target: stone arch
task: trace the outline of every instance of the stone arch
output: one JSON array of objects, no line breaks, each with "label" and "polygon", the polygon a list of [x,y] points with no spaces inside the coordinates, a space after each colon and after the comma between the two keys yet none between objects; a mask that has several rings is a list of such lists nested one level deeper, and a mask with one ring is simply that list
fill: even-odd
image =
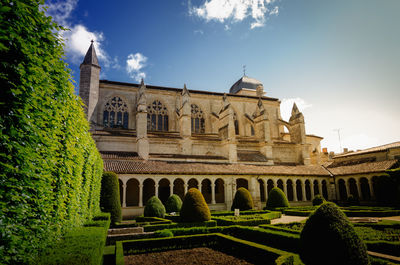
[{"label": "stone arch", "polygon": [[259,186],[260,192],[260,196],[261,202],[265,202],[266,200],[265,188],[264,181],[262,179],[258,179]]},{"label": "stone arch", "polygon": [[173,193],[177,195],[183,200],[185,194],[184,185],[184,181],[182,179],[178,178],[174,180],[173,185]]},{"label": "stone arch", "polygon": [[103,108],[103,126],[111,128],[123,128],[127,129],[129,125],[129,108],[127,102],[123,97],[118,95],[119,96],[114,96],[107,100]]},{"label": "stone arch", "polygon": [[358,190],[357,185],[357,183],[355,179],[354,178],[350,178],[349,180],[348,178],[349,192],[350,194],[354,196],[352,197],[359,198]]},{"label": "stone arch", "polygon": [[293,201],[294,200],[293,191],[293,183],[291,179],[288,179],[286,183],[287,187],[287,198],[289,201]]},{"label": "stone arch", "polygon": [[313,183],[314,195],[317,195],[321,193],[319,189],[319,184],[318,180],[314,180]]},{"label": "stone arch", "polygon": [[155,182],[153,179],[149,178],[148,178],[144,180],[143,185],[143,196],[142,194],[143,201],[143,205],[146,205],[147,201],[153,196],[155,195]]},{"label": "stone arch", "polygon": [[150,131],[168,131],[169,129],[169,115],[168,110],[165,104],[163,104],[161,100],[155,99],[151,104],[147,106],[147,130]]},{"label": "stone arch", "polygon": [[371,193],[368,180],[366,177],[362,177],[361,179],[360,177],[360,184],[361,188],[362,198],[367,201],[371,200]]},{"label": "stone arch", "polygon": [[224,183],[223,179],[219,178],[215,181],[215,197],[216,203],[224,203],[225,201],[225,196]]},{"label": "stone arch", "polygon": [[123,205],[123,183],[121,179],[118,179],[119,186],[120,196],[120,203],[122,207]]},{"label": "stone arch", "polygon": [[212,195],[211,181],[208,179],[206,178],[202,180],[201,185],[201,193],[202,193],[205,200],[209,205],[211,203]]},{"label": "stone arch", "polygon": [[139,182],[137,179],[133,178],[132,178],[128,180],[126,184],[126,205],[127,207],[132,206],[139,206]]},{"label": "stone arch", "polygon": [[302,184],[301,180],[297,179],[295,183],[296,185],[297,200],[300,201],[302,200],[303,196],[302,188]]},{"label": "stone arch", "polygon": [[193,178],[191,178],[188,182],[188,189],[193,188],[199,189],[198,185],[199,183],[197,179]]},{"label": "stone arch", "polygon": [[272,179],[269,179],[267,182],[267,189],[268,195],[269,193],[272,189],[274,187],[274,183]]},{"label": "stone arch", "polygon": [[342,179],[339,179],[338,183],[339,189],[340,200],[345,201],[347,200],[347,189],[345,183],[346,182]]},{"label": "stone arch", "polygon": [[163,204],[165,204],[170,195],[170,182],[168,179],[164,178],[159,181],[158,192],[158,196],[160,200],[161,200]]},{"label": "stone arch", "polygon": [[236,179],[236,186],[238,190],[241,187],[243,187],[247,189],[248,191],[248,180],[243,178],[240,178]]},{"label": "stone arch", "polygon": [[311,195],[311,185],[310,180],[306,179],[308,180],[305,180],[304,184],[305,186],[305,190],[306,194],[305,194],[307,202],[308,201],[310,201],[312,196]]},{"label": "stone arch", "polygon": [[281,189],[283,191],[284,190],[283,185],[283,180],[279,179],[278,179],[277,183],[277,187]]}]

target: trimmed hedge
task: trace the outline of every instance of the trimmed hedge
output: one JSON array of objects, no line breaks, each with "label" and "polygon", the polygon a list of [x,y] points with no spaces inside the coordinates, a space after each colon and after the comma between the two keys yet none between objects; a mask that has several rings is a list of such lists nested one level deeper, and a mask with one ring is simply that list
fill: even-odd
[{"label": "trimmed hedge", "polygon": [[1,59],[0,70],[0,148],[0,176],[1,181],[0,198],[0,223],[1,239],[0,256],[4,264],[32,263],[35,258],[46,246],[72,228],[79,226],[100,212],[99,203],[103,162],[89,131],[89,125],[83,112],[81,100],[75,95],[70,73],[67,65],[63,60],[64,55],[62,39],[58,37],[59,26],[43,12],[44,0],[32,0],[10,1],[6,0],[1,2],[0,15],[0,55]]},{"label": "trimmed hedge", "polygon": [[213,215],[212,219],[217,221],[217,225],[222,226],[238,225],[247,226],[257,226],[263,224],[270,224],[272,218],[273,219],[279,218],[282,214],[279,212],[271,212],[266,214],[260,215],[246,215],[237,217],[231,216],[226,216],[214,217]]},{"label": "trimmed hedge", "polygon": [[148,222],[152,224],[155,223],[159,224],[164,223],[170,223],[173,221],[164,218],[156,217],[151,217],[139,216],[135,218],[135,219],[137,223]]},{"label": "trimmed hedge", "polygon": [[180,214],[181,220],[183,222],[196,222],[209,221],[211,218],[210,210],[203,196],[199,190],[195,188],[191,188],[185,195]]},{"label": "trimmed hedge", "polygon": [[65,234],[63,238],[60,242],[56,242],[44,250],[42,254],[34,263],[44,265],[50,265],[57,264],[62,265],[77,264],[100,265],[102,264],[103,251],[107,236],[107,232],[110,225],[110,216],[109,214],[107,220],[101,219],[95,220],[87,224],[83,227],[75,228]]},{"label": "trimmed hedge", "polygon": [[114,223],[121,222],[122,218],[121,212],[120,195],[118,177],[114,172],[104,172],[101,183],[101,188],[100,205],[102,212],[109,212],[111,215],[111,223],[116,224]]},{"label": "trimmed hedge", "polygon": [[381,253],[398,257],[400,252],[400,242],[379,241],[365,241],[365,243],[367,246],[368,251],[371,251]]},{"label": "trimmed hedge", "polygon": [[198,226],[213,227],[217,226],[217,222],[213,220],[209,220],[211,221],[197,222],[186,222],[165,224],[147,225],[143,226],[145,232],[151,232],[166,229],[176,228],[183,227],[194,227]]},{"label": "trimmed hedge", "polygon": [[301,245],[300,256],[303,262],[307,264],[313,264],[317,265],[324,264],[362,265],[369,264],[369,260],[366,246],[356,233],[353,227],[344,214],[334,203],[324,203],[310,216],[301,232],[300,237]]},{"label": "trimmed hedge", "polygon": [[[258,214],[262,214],[271,213],[271,211],[267,210],[249,210],[247,211],[240,211],[240,215],[247,215]],[[212,217],[215,216],[232,216],[234,215],[234,211],[214,211],[212,212],[211,213]]]},{"label": "trimmed hedge", "polygon": [[317,195],[316,195],[312,201],[313,206],[317,206],[320,205],[325,202],[325,200],[323,196],[319,194]]},{"label": "trimmed hedge", "polygon": [[232,211],[236,210],[234,209],[238,209],[241,211],[251,210],[254,207],[253,200],[250,193],[246,188],[242,187],[236,191],[231,208]]},{"label": "trimmed hedge", "polygon": [[180,197],[178,195],[174,194],[167,199],[167,200],[165,204],[166,211],[167,213],[176,212],[180,212],[180,211],[182,207],[182,201]]},{"label": "trimmed hedge", "polygon": [[268,195],[268,199],[266,204],[266,208],[269,209],[271,209],[283,207],[289,207],[289,203],[286,196],[283,191],[279,188],[277,187],[273,187],[275,188],[272,188]]},{"label": "trimmed hedge", "polygon": [[165,216],[166,211],[164,206],[159,198],[155,196],[152,196],[147,202],[144,209],[144,216],[147,217],[155,217],[164,218]]}]

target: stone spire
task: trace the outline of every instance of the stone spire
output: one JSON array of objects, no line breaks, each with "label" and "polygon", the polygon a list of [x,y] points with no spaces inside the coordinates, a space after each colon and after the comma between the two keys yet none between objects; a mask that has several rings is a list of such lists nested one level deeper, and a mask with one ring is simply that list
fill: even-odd
[{"label": "stone spire", "polygon": [[92,39],[91,44],[87,52],[81,65],[91,65],[95,66],[100,67],[98,61],[94,45],[94,41]]},{"label": "stone spire", "polygon": [[304,123],[304,117],[302,113],[299,110],[296,104],[297,103],[294,103],[292,109],[291,116],[289,120],[290,123]]}]

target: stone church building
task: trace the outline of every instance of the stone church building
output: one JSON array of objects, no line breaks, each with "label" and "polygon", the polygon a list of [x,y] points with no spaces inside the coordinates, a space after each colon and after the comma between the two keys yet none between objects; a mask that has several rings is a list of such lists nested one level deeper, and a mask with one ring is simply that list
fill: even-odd
[{"label": "stone church building", "polygon": [[192,90],[185,86],[177,88],[147,85],[143,81],[139,84],[100,80],[100,66],[92,43],[80,67],[80,85],[79,94],[85,106],[85,111],[91,126],[91,133],[103,157],[105,170],[116,172],[119,177],[123,215],[130,216],[142,213],[144,204],[154,194],[164,201],[172,194],[177,194],[182,197],[190,187],[196,187],[201,191],[211,210],[229,210],[237,187],[246,187],[250,192],[257,208],[262,208],[265,204],[269,190],[276,186],[280,187],[292,203],[299,204],[311,201],[316,194],[321,194],[328,199],[341,199],[338,187],[340,180],[345,181],[345,189],[350,192],[350,178],[356,182],[356,190],[360,196],[368,193],[368,200],[373,198],[372,176],[394,166],[394,162],[376,165],[365,170],[356,171],[335,179],[335,171],[340,172],[342,165],[330,168],[323,165],[324,157],[320,145],[321,137],[306,133],[304,116],[294,103],[290,119],[285,122],[280,116],[280,101],[276,98],[270,97],[260,81],[244,75],[224,93]]}]

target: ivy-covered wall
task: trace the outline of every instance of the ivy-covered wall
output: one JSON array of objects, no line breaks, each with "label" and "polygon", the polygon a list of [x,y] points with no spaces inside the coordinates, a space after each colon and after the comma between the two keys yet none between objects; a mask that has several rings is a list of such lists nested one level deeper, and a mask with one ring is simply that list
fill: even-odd
[{"label": "ivy-covered wall", "polygon": [[62,59],[64,55],[62,41],[57,38],[58,26],[38,7],[45,2],[37,0],[22,0],[16,1],[0,0],[0,125],[0,258],[5,264],[30,263],[37,253],[53,239],[57,239],[66,230],[74,226],[78,226],[98,212],[103,163],[89,132],[89,126],[83,113],[81,101],[74,93],[70,72]]}]

